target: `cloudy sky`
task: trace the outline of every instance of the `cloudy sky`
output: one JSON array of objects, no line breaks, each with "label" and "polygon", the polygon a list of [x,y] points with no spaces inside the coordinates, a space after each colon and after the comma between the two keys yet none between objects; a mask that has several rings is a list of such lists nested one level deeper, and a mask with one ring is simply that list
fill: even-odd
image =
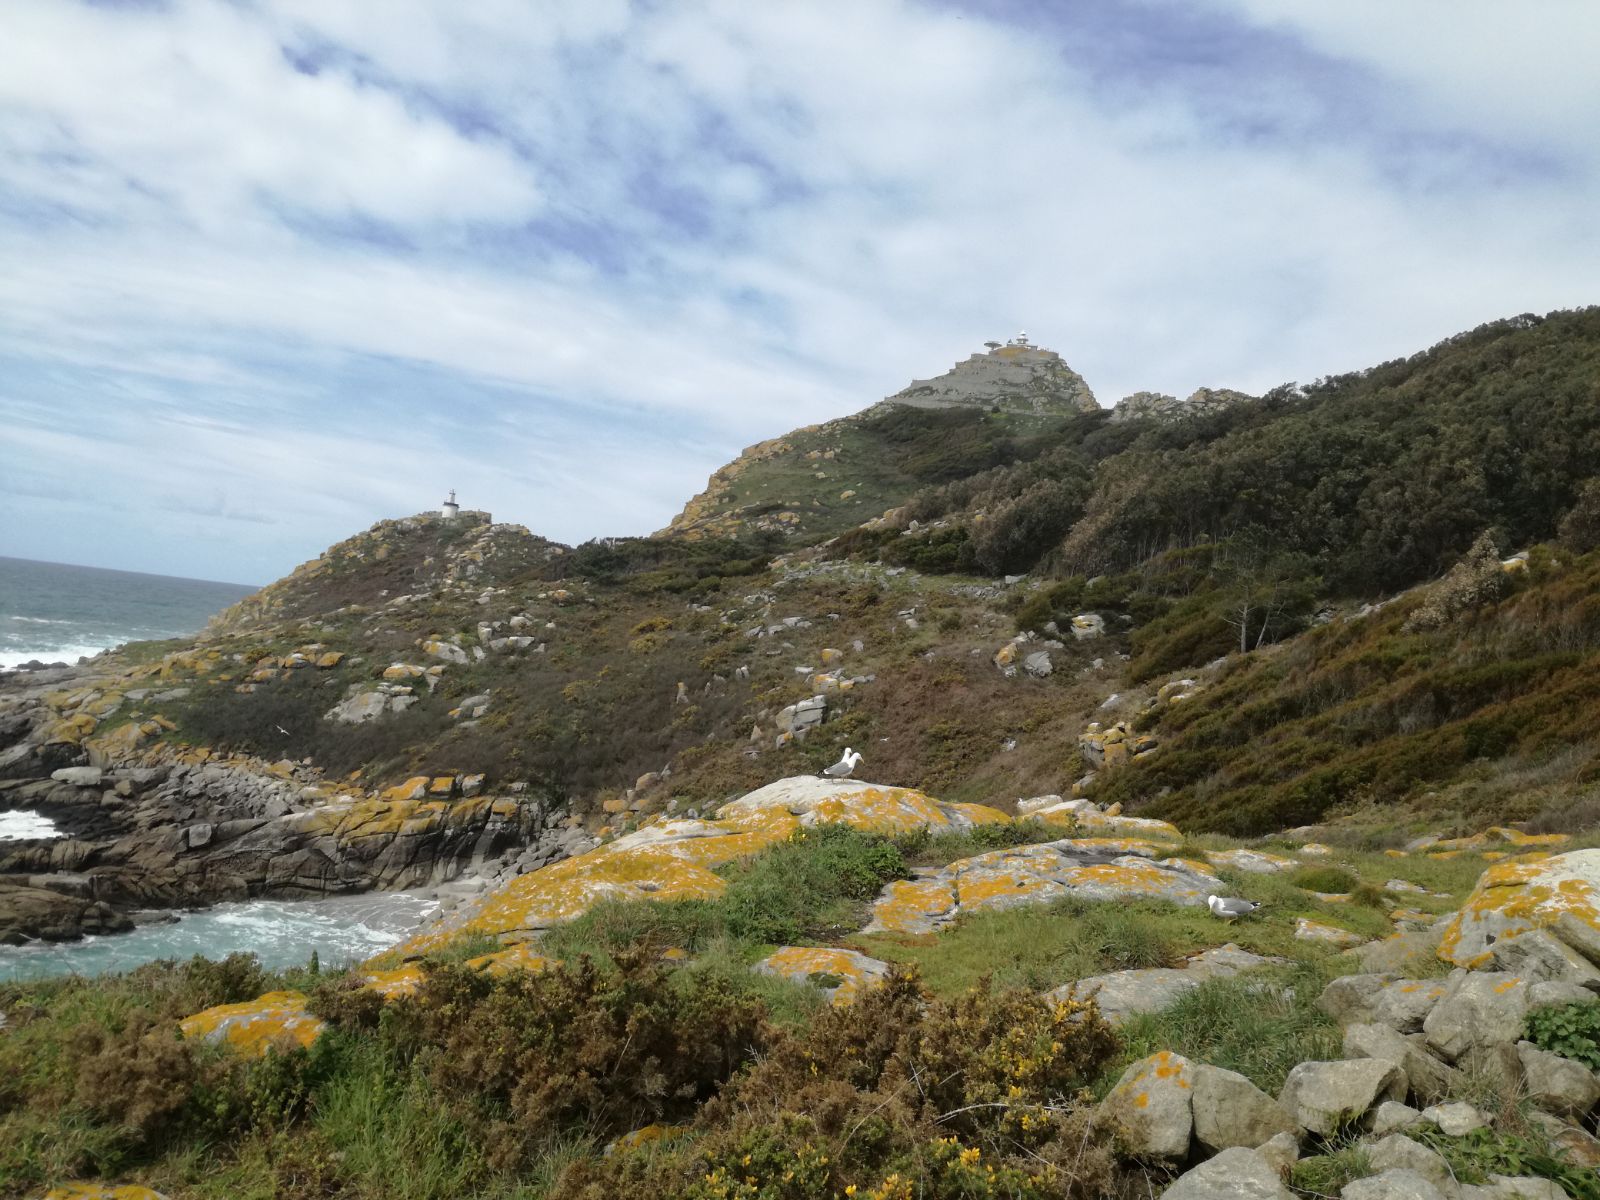
[{"label": "cloudy sky", "polygon": [[4,0],[0,68],[0,554],[261,583],[375,520],[432,507],[446,492],[564,541],[658,529],[717,465],[750,442],[858,409],[1022,326],[1084,374],[1104,404],[1144,387],[1184,395],[1201,384],[1257,390],[1392,359],[1494,317],[1600,302],[1600,6],[1589,0],[1345,0],[1321,5],[1262,0],[650,0],[150,0]]}]

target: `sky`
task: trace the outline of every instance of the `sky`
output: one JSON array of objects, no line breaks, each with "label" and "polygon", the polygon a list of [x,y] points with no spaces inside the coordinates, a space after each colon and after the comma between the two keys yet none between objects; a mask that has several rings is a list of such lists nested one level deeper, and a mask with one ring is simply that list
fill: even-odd
[{"label": "sky", "polygon": [[1142,388],[1184,395],[1203,385],[1258,391],[1399,358],[1492,318],[1600,303],[1600,6],[1589,0],[1345,0],[1317,5],[1254,0],[183,0],[5,0],[0,61],[0,554],[259,584],[378,520],[435,507],[453,487],[463,502],[567,543],[657,530],[744,445],[860,409],[1022,327],[1083,374],[1104,405]]}]

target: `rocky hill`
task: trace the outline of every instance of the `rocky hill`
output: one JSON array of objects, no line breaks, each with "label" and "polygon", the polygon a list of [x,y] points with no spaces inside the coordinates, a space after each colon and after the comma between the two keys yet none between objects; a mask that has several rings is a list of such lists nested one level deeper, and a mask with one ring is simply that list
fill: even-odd
[{"label": "rocky hill", "polygon": [[[0,984],[0,1195],[30,1195],[92,1177],[127,1197],[203,1195],[775,1198],[1251,1196],[1600,1197],[1600,792],[1600,480],[1600,311],[1502,321],[1372,371],[1251,397],[1219,393],[1088,411],[1076,377],[1046,351],[1000,346],[852,418],[788,435],[723,482],[728,491],[671,535],[563,547],[480,514],[381,521],[220,616],[199,639],[128,646],[73,669],[0,677],[0,806],[50,817],[67,837],[0,843],[0,941],[109,934],[159,907],[412,886],[440,888],[445,911],[391,956],[270,973],[248,962],[165,964],[110,981]],[[1263,905],[1237,920],[1208,908],[1214,893]],[[863,755],[852,781],[822,775],[849,746]],[[860,509],[838,495],[869,479]]]},{"label": "rocky hill", "polygon": [[791,539],[838,533],[903,502],[918,487],[966,477],[1025,454],[1026,442],[1074,417],[1102,412],[1086,382],[1053,351],[1014,341],[969,357],[935,379],[919,380],[859,414],[792,432],[753,446],[713,474],[706,490],[691,500],[660,536],[689,538],[776,534]]}]

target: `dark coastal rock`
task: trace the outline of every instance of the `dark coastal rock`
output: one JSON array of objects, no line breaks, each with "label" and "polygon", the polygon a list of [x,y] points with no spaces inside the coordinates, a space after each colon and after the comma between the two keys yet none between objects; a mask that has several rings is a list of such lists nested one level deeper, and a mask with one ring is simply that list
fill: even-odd
[{"label": "dark coastal rock", "polygon": [[33,940],[56,941],[76,940],[86,935],[126,931],[134,927],[133,921],[107,904],[54,890],[0,882],[0,944],[18,945]]}]

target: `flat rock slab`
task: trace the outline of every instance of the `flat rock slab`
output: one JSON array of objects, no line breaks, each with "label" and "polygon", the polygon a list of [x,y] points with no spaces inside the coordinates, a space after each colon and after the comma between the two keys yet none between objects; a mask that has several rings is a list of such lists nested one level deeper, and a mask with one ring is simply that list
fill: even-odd
[{"label": "flat rock slab", "polygon": [[891,884],[878,897],[867,932],[931,933],[964,913],[1011,908],[1074,896],[1092,900],[1159,899],[1186,906],[1203,906],[1206,896],[1222,886],[1203,864],[1175,858],[1157,859],[1164,850],[1147,842],[1128,854],[1117,839],[1067,839],[1055,842],[1009,848],[959,860],[915,880]]}]

